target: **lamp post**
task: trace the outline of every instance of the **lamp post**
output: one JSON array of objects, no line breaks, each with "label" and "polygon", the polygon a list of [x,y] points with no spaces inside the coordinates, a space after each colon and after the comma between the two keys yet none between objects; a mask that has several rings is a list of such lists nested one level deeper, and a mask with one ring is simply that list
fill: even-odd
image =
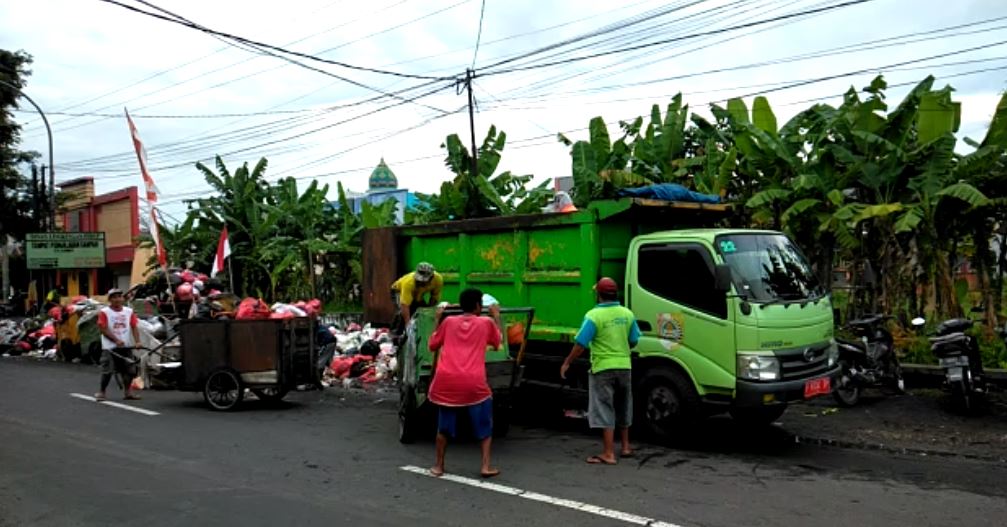
[{"label": "lamp post", "polygon": [[[8,87],[16,91],[30,103],[38,112],[42,118],[47,131],[48,141],[49,175],[49,231],[55,231],[55,169],[53,159],[53,138],[51,128],[46,116],[37,103],[26,94],[18,87],[0,79],[0,84]],[[5,272],[4,281],[4,290],[0,299],[5,299],[7,294],[7,277]],[[55,275],[53,278],[53,284],[55,284]],[[8,271],[4,265],[4,271]],[[5,255],[5,264],[7,256]]]},{"label": "lamp post", "polygon": [[55,229],[55,199],[54,174],[55,172],[53,160],[53,138],[51,128],[46,116],[38,104],[20,89],[16,86],[5,81],[0,80],[0,84],[8,87],[16,91],[33,105],[41,116],[47,131],[48,141],[49,175],[49,230]]}]

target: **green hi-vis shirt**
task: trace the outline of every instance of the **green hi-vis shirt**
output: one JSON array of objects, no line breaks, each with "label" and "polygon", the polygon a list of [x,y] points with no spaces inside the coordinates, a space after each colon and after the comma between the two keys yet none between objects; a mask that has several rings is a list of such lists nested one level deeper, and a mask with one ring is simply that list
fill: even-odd
[{"label": "green hi-vis shirt", "polygon": [[577,343],[590,350],[591,368],[592,373],[618,369],[631,369],[631,348],[635,347],[640,337],[640,331],[633,312],[615,302],[600,303],[586,314],[582,326],[575,339]]}]

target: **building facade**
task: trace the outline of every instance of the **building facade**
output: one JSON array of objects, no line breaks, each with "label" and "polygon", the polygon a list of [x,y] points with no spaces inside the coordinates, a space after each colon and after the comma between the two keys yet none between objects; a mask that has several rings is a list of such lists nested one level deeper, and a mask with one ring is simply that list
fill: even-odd
[{"label": "building facade", "polygon": [[57,283],[64,288],[68,296],[87,295],[102,295],[112,287],[128,289],[133,281],[134,262],[141,258],[137,250],[137,239],[140,233],[138,189],[134,186],[99,195],[95,195],[93,178],[87,177],[65,182],[59,185],[61,191],[67,198],[57,215],[57,227],[65,232],[103,232],[105,236],[106,266],[102,268],[84,269],[62,269],[57,272]]}]

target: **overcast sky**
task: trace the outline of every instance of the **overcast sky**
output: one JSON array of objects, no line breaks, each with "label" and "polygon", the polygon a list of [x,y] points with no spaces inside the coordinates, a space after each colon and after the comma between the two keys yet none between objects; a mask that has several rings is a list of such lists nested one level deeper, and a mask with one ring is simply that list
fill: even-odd
[{"label": "overcast sky", "polygon": [[[569,150],[554,139],[558,131],[580,139],[591,117],[600,115],[610,122],[648,114],[653,103],[664,105],[679,91],[697,113],[708,114],[708,103],[776,88],[800,81],[864,70],[869,72],[767,93],[781,124],[814,100],[837,105],[848,86],[863,87],[880,70],[892,85],[916,82],[933,73],[939,86],[951,83],[964,107],[961,134],[981,139],[1007,79],[1007,0],[875,0],[819,14],[702,37],[693,35],[844,2],[815,0],[601,1],[486,0],[476,68],[476,135],[480,141],[491,124],[507,132],[509,141],[500,168],[542,179],[570,175]],[[184,199],[209,189],[192,164],[220,153],[230,168],[268,156],[270,178],[290,176],[364,191],[372,168],[383,156],[404,187],[428,193],[450,178],[439,146],[447,134],[458,133],[468,143],[467,98],[447,81],[431,81],[367,72],[296,58],[331,75],[235,47],[208,35],[96,0],[10,0],[0,3],[0,48],[27,51],[35,60],[26,90],[50,115],[54,133],[57,181],[93,175],[100,193],[141,183],[122,108],[129,108],[145,143],[165,212],[180,217]],[[472,64],[482,4],[480,0],[291,0],[284,2],[249,0],[154,0],[156,4],[203,26],[343,63],[425,77],[459,77]],[[28,104],[18,115],[24,126],[22,147],[46,153],[45,131]],[[621,23],[635,22],[604,34],[501,65],[494,63]],[[743,66],[833,50],[840,52],[805,60],[738,69]],[[603,57],[538,67],[547,63],[618,49]],[[892,87],[888,96],[893,107],[910,86]],[[407,88],[401,97],[348,105]],[[624,50],[678,37],[689,38],[629,51]],[[413,101],[410,97],[440,88],[440,92]],[[528,65],[537,69],[501,71]]]}]

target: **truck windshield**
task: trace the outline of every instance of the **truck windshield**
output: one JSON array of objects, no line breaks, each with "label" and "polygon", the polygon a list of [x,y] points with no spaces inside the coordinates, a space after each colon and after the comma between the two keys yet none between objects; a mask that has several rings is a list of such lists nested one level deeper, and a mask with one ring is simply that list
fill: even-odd
[{"label": "truck windshield", "polygon": [[717,237],[717,248],[727,265],[731,267],[735,286],[740,293],[746,295],[749,301],[763,303],[798,301],[816,298],[824,293],[808,262],[798,248],[783,234],[731,234]]}]

